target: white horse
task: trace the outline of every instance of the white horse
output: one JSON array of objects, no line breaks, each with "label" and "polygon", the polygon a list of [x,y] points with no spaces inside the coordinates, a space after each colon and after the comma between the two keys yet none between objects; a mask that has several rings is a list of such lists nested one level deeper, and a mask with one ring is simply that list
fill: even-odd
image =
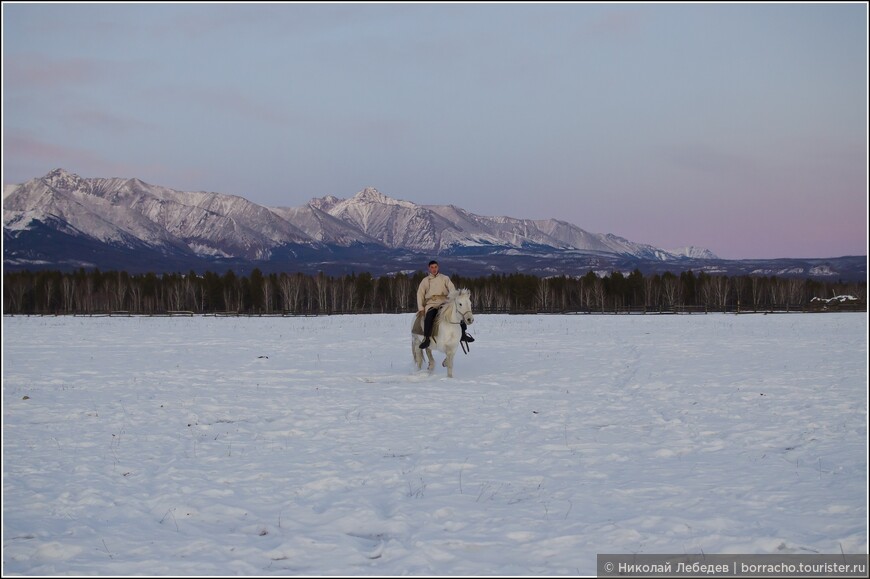
[{"label": "white horse", "polygon": [[[431,372],[434,368],[433,348],[445,353],[446,357],[442,365],[448,368],[448,377],[453,378],[453,360],[462,335],[460,324],[463,320],[468,326],[474,322],[472,310],[470,290],[466,289],[450,291],[446,301],[435,320],[430,345],[425,351],[429,362],[427,369]],[[423,330],[423,314],[417,314],[412,330],[412,352],[418,370],[422,368],[423,358],[423,351],[418,347],[424,341]]]}]

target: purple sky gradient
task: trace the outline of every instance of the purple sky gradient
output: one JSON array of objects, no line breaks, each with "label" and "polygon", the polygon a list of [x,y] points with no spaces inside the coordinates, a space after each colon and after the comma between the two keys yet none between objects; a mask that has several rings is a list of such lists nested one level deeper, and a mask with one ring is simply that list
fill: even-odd
[{"label": "purple sky gradient", "polygon": [[320,195],[351,196],[369,185],[392,197],[424,204],[453,204],[483,215],[564,219],[592,232],[614,234],[667,249],[691,245],[706,247],[725,259],[867,255],[867,4],[271,4],[3,4],[3,183],[20,183],[61,167],[87,177],[135,177],[171,188],[236,194],[266,206],[299,206]]}]

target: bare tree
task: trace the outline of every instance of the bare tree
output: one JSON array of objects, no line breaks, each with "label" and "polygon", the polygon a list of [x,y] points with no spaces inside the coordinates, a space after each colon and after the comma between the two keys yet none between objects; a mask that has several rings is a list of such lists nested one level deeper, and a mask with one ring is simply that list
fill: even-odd
[{"label": "bare tree", "polygon": [[263,306],[265,313],[271,313],[273,310],[274,293],[275,293],[271,278],[268,275],[263,278],[262,288]]},{"label": "bare tree", "polygon": [[490,311],[496,308],[497,290],[494,283],[486,283],[479,295],[481,308],[485,311]]},{"label": "bare tree", "polygon": [[736,276],[732,279],[732,283],[734,290],[737,311],[740,312],[742,304],[741,302],[743,291],[745,287],[745,278],[741,276]]},{"label": "bare tree", "polygon": [[805,292],[806,284],[804,280],[796,278],[789,278],[787,281],[787,309],[795,305],[803,305],[806,299],[805,296]]},{"label": "bare tree", "polygon": [[714,292],[712,283],[711,278],[707,277],[701,282],[700,293],[703,302],[705,306],[705,310],[710,308],[711,304],[715,303],[714,298]]},{"label": "bare tree", "polygon": [[716,276],[709,279],[712,289],[712,295],[715,301],[714,302],[717,307],[722,309],[722,311],[726,311],[729,294],[730,284],[729,278],[725,276]]},{"label": "bare tree", "polygon": [[[394,282],[396,297],[398,301],[398,306],[402,311],[406,311],[410,309],[416,310],[416,299],[415,294],[412,298],[410,280],[405,274],[401,274],[394,277]],[[412,306],[410,299],[415,300]]]},{"label": "bare tree", "polygon": [[284,309],[294,312],[298,309],[299,290],[299,286],[296,282],[298,278],[282,273],[279,278],[279,293],[281,297]]},{"label": "bare tree", "polygon": [[603,281],[597,277],[593,283],[592,293],[594,297],[595,301],[598,305],[601,312],[605,312],[606,297],[607,297]]},{"label": "bare tree", "polygon": [[754,311],[758,311],[760,305],[761,305],[764,292],[764,284],[762,279],[758,277],[751,277],[750,280],[752,303]]},{"label": "bare tree", "polygon": [[18,279],[13,282],[5,278],[4,283],[4,310],[7,312],[17,312],[21,311],[23,307],[24,297],[27,292],[27,287],[23,279]]},{"label": "bare tree", "polygon": [[179,279],[173,279],[169,282],[169,286],[167,289],[167,295],[168,309],[172,311],[178,311],[183,309],[182,305],[184,294],[184,289]]},{"label": "bare tree", "polygon": [[678,278],[672,274],[666,273],[662,278],[662,291],[666,305],[670,308],[674,308],[679,299],[680,285]]},{"label": "bare tree", "polygon": [[536,293],[536,304],[539,311],[549,311],[551,306],[552,299],[549,281],[547,278],[539,278]]},{"label": "bare tree", "polygon": [[65,313],[73,313],[75,309],[75,287],[73,279],[68,276],[64,276],[61,283],[61,293],[63,309]]},{"label": "bare tree", "polygon": [[643,279],[644,293],[644,302],[646,307],[654,308],[660,303],[661,287],[661,279],[657,276],[648,276]]},{"label": "bare tree", "polygon": [[125,310],[126,302],[129,289],[129,285],[121,272],[118,272],[115,282],[113,305],[113,310]]}]

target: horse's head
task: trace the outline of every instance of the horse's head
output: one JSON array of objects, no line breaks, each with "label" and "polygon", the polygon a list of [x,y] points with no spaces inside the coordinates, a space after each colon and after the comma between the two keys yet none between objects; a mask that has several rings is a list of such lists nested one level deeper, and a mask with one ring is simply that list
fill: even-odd
[{"label": "horse's head", "polygon": [[452,302],[457,313],[467,325],[471,325],[474,320],[472,309],[470,289],[460,289],[449,293],[448,301]]}]

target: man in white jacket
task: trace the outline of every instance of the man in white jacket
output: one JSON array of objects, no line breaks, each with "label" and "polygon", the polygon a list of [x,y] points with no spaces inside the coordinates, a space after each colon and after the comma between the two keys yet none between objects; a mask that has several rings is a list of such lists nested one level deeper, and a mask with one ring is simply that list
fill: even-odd
[{"label": "man in white jacket", "polygon": [[[438,313],[439,307],[446,302],[449,292],[456,289],[449,277],[439,272],[439,266],[437,261],[433,260],[428,264],[429,275],[423,279],[418,287],[417,296],[418,313],[425,312],[424,327],[424,340],[418,348],[423,349],[430,347],[430,338],[433,330],[434,320]],[[461,341],[473,342],[474,338],[466,334],[467,326],[463,320],[460,324],[462,331]]]}]

